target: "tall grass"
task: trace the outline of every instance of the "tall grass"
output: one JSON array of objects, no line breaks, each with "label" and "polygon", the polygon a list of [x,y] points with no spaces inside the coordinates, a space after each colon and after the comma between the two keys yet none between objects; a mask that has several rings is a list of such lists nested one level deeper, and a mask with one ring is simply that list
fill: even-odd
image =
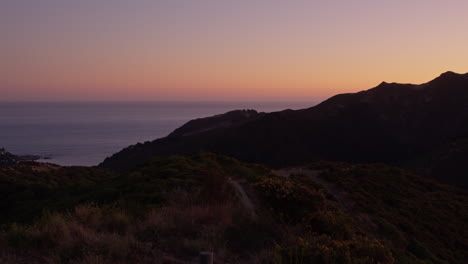
[{"label": "tall grass", "polygon": [[172,196],[171,202],[164,207],[151,209],[144,217],[137,217],[128,213],[124,209],[88,204],[78,206],[68,213],[45,213],[34,225],[13,225],[7,230],[0,234],[0,260],[7,263],[33,263],[40,258],[40,263],[153,263],[167,259],[173,259],[181,258],[181,261],[190,262],[197,256],[200,251],[215,251],[218,260],[233,258],[234,254],[227,248],[226,231],[243,218],[250,217],[234,199],[217,203],[208,203],[200,202],[199,195],[178,190]]}]

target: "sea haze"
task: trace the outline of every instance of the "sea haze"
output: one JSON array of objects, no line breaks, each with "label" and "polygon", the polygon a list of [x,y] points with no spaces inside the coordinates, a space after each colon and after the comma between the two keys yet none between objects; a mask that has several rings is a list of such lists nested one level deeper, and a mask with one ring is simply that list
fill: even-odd
[{"label": "sea haze", "polygon": [[191,119],[215,115],[238,109],[253,109],[264,112],[270,112],[288,109],[298,109],[310,107],[317,104],[317,101],[299,102],[292,102],[111,102],[75,102],[71,103],[51,102],[6,102],[0,103],[0,147],[5,147],[8,151],[18,155],[31,154],[50,157],[49,162],[61,165],[81,165],[88,166],[97,165],[107,157],[125,147],[139,142],[143,142],[166,136],[175,129]]}]

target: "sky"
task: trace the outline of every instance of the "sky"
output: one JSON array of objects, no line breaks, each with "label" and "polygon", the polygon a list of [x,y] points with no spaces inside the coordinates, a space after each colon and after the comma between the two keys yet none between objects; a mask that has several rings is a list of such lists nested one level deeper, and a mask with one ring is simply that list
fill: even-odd
[{"label": "sky", "polygon": [[0,0],[0,101],[34,101],[79,100],[119,101],[132,100],[309,100],[328,97],[338,93],[356,92],[377,86],[381,82],[424,83],[449,70],[461,73],[468,72],[468,1],[464,0],[281,0],[17,0]]}]

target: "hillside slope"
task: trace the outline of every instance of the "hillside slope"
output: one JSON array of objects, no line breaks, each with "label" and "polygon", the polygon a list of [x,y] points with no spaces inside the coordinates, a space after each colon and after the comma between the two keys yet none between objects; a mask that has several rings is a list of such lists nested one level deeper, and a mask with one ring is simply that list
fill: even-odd
[{"label": "hillside slope", "polygon": [[[395,165],[408,167],[444,182],[466,187],[468,186],[468,169],[463,163],[446,161],[442,164],[438,165],[446,157],[454,156],[451,146],[468,139],[468,74],[459,74],[448,72],[427,83],[419,85],[388,83],[383,83],[372,89],[358,93],[337,95],[312,108],[295,111],[291,110],[269,113],[243,112],[248,114],[238,114],[232,123],[232,113],[194,120],[185,125],[167,137],[144,144],[138,144],[127,148],[106,159],[100,166],[106,168],[117,170],[126,170],[136,166],[155,155],[188,154],[204,150],[234,157],[244,161],[266,164],[277,167],[296,165],[318,160],[358,162],[383,162]],[[450,166],[450,173],[443,173],[448,166]],[[431,167],[425,166],[430,158]]]},{"label": "hillside slope", "polygon": [[[243,163],[231,158],[208,153],[203,153],[193,156],[174,156],[151,159],[141,166],[126,173],[114,174],[92,168],[56,168],[38,173],[29,169],[26,163],[17,168],[13,178],[9,170],[0,172],[0,207],[5,214],[0,223],[0,263],[68,263],[72,264],[91,263],[195,263],[200,251],[214,251],[217,263],[273,263],[361,264],[464,263],[468,255],[468,234],[464,224],[468,219],[468,196],[465,191],[411,174],[406,171],[379,164],[358,165],[338,163],[317,163],[276,175],[268,167]],[[247,206],[242,200],[246,195],[253,204]],[[233,180],[241,190],[241,196],[233,187]]]}]

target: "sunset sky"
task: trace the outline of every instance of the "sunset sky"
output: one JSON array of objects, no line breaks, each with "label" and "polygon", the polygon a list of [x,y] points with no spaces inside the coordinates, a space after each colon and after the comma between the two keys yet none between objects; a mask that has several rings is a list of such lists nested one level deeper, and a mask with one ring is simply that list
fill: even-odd
[{"label": "sunset sky", "polygon": [[382,81],[412,83],[423,83],[448,70],[463,73],[468,72],[468,0],[320,0],[123,0],[0,0],[0,100],[254,100],[306,100],[331,96],[338,93],[359,91],[376,86]]}]

